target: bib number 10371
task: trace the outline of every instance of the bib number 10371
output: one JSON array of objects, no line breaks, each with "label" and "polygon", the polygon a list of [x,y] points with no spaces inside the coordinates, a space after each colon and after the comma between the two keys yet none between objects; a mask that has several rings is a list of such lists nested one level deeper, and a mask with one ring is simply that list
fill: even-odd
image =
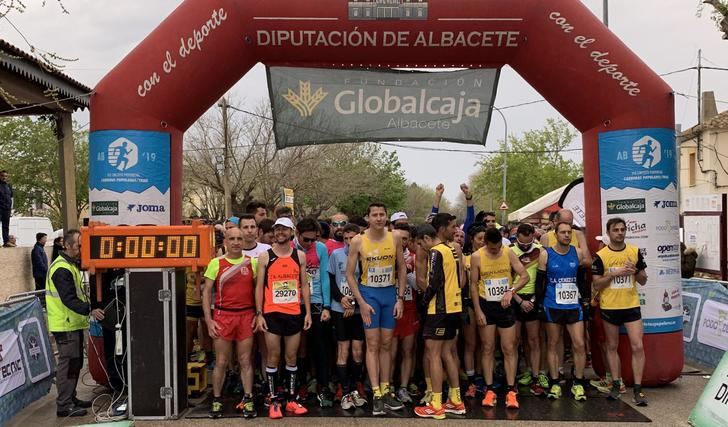
[{"label": "bib number 10371", "polygon": [[371,286],[382,287],[389,286],[393,284],[393,267],[370,267],[368,270],[368,285]]}]

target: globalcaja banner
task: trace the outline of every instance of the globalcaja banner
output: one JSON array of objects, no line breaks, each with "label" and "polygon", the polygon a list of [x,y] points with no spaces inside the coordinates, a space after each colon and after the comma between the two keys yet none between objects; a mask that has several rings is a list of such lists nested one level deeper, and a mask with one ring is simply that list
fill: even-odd
[{"label": "globalcaja banner", "polygon": [[713,280],[695,279],[683,279],[683,340],[685,344],[685,358],[708,368],[715,368],[728,348],[728,292],[727,283]]},{"label": "globalcaja banner", "polygon": [[726,352],[710,379],[688,419],[689,424],[696,427],[705,427],[724,426],[728,425],[728,352]]},{"label": "globalcaja banner", "polygon": [[130,225],[144,224],[169,225],[170,221],[170,134],[161,132],[120,130],[94,131],[90,135],[89,151],[90,169],[89,183],[90,187],[89,196],[91,219],[113,225],[125,224]]},{"label": "globalcaja banner", "polygon": [[682,306],[680,260],[679,217],[677,182],[677,162],[674,129],[647,128],[600,133],[599,140],[600,180],[602,207],[601,206],[603,234],[606,235],[605,225],[607,220],[618,216],[625,220],[627,228],[627,242],[639,247],[647,264],[648,284],[638,287],[645,333],[658,333],[678,331],[682,329]]},{"label": "globalcaja banner", "polygon": [[16,414],[31,403],[44,396],[50,391],[55,371],[55,364],[53,359],[44,315],[39,300],[35,300],[13,303],[0,307],[0,425],[4,425]]},{"label": "globalcaja banner", "polygon": [[382,70],[371,71],[351,69],[343,70],[285,67],[271,67],[267,69],[277,147],[281,148],[300,145],[351,142],[417,140],[422,141],[429,140],[457,142],[483,145],[488,131],[499,74],[499,69],[479,69],[437,73]]}]

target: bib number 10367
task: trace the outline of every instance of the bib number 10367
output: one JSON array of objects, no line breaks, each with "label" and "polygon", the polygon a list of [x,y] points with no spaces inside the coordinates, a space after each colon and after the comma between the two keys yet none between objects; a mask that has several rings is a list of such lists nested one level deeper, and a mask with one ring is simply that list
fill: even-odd
[{"label": "bib number 10367", "polygon": [[556,284],[555,289],[556,303],[562,305],[570,305],[578,303],[578,296],[579,294],[577,286],[575,282],[561,282]]}]

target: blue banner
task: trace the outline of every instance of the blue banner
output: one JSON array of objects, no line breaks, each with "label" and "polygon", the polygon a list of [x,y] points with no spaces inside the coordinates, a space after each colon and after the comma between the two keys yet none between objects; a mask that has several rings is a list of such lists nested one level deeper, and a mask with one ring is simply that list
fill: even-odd
[{"label": "blue banner", "polygon": [[627,231],[626,242],[639,248],[647,267],[647,284],[637,286],[640,302],[645,334],[675,332],[681,329],[682,307],[680,261],[679,218],[677,180],[677,168],[674,131],[670,129],[654,128],[643,128],[599,133],[599,171],[600,175],[602,235],[607,235],[605,225],[608,220],[616,217],[624,219]]},{"label": "blue banner", "polygon": [[645,190],[656,189],[666,189],[670,184],[677,185],[677,157],[675,153],[675,133],[672,129],[655,128],[606,132],[599,135],[600,170],[609,172],[601,175],[601,186],[605,189],[615,188],[620,189],[631,188]]},{"label": "blue banner", "polygon": [[113,225],[125,224],[129,225],[146,224],[169,225],[170,197],[171,151],[169,134],[162,132],[123,130],[94,131],[90,134],[89,151],[90,170],[89,181],[89,195],[91,219]]},{"label": "blue banner", "polygon": [[49,393],[55,373],[55,363],[52,353],[44,314],[39,301],[34,300],[15,303],[0,308],[0,425],[3,425],[24,408]]},{"label": "blue banner", "polygon": [[161,193],[168,192],[170,185],[170,172],[169,168],[170,148],[170,137],[168,133],[144,131],[97,131],[91,133],[89,139],[89,155],[90,159],[89,182],[91,190],[111,190],[117,192],[130,191],[140,193],[154,187]]},{"label": "blue banner", "polygon": [[689,360],[710,368],[715,368],[728,348],[728,290],[725,282],[697,279],[683,279],[683,334],[685,345],[685,357]]}]

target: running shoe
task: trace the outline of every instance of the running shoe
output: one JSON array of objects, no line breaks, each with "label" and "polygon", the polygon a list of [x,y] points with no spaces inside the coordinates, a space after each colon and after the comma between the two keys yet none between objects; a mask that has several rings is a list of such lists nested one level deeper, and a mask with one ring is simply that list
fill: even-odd
[{"label": "running shoe", "polygon": [[561,387],[558,383],[553,385],[552,385],[547,395],[548,399],[558,399],[562,396],[562,392]]},{"label": "running shoe", "polygon": [[571,392],[573,396],[576,401],[586,401],[587,399],[584,388],[582,384],[574,383],[571,388]]},{"label": "running shoe", "polygon": [[484,398],[481,403],[482,406],[487,407],[495,407],[497,403],[497,398],[496,393],[492,390],[488,390],[485,394]]},{"label": "running shoe", "polygon": [[367,400],[356,390],[349,394],[351,397],[356,407],[360,407],[365,405],[367,404]]},{"label": "running shoe", "polygon": [[385,415],[384,406],[384,402],[382,397],[376,397],[376,395],[373,399],[373,409],[372,413],[374,416],[378,416]]},{"label": "running shoe", "polygon": [[408,387],[408,390],[411,396],[418,396],[420,392],[418,387],[416,384],[412,383],[410,383]]},{"label": "running shoe", "polygon": [[462,415],[466,414],[466,408],[463,402],[461,402],[458,404],[453,403],[449,398],[448,401],[442,405],[442,409],[443,409],[445,413],[455,414],[458,415]]},{"label": "running shoe", "polygon": [[216,419],[222,417],[223,413],[223,405],[222,401],[216,398],[213,400],[209,414],[210,418]]},{"label": "running shoe", "polygon": [[399,410],[404,408],[404,404],[399,400],[395,394],[391,392],[386,392],[382,397],[383,402],[386,409],[393,410]]},{"label": "running shoe", "polygon": [[353,408],[356,407],[355,403],[351,394],[345,394],[340,401],[341,403],[341,408],[345,410],[348,410]]},{"label": "running shoe", "polygon": [[517,392],[514,390],[510,390],[506,395],[506,408],[511,409],[517,409],[519,408],[519,404],[517,398]]},{"label": "running shoe", "polygon": [[252,397],[244,397],[242,401],[236,406],[236,410],[242,413],[244,418],[249,419],[255,418],[257,415],[257,411]]},{"label": "running shoe", "polygon": [[646,398],[646,395],[641,391],[637,392],[635,392],[633,397],[633,401],[637,406],[644,407],[648,406],[648,402]]},{"label": "running shoe", "polygon": [[283,415],[281,409],[280,402],[276,401],[272,401],[268,409],[269,409],[268,415],[270,419],[279,419],[283,418]]},{"label": "running shoe", "polygon": [[425,393],[421,399],[419,403],[421,405],[426,405],[430,403],[432,401],[433,393],[431,390],[426,390]]},{"label": "running shoe", "polygon": [[590,385],[599,391],[603,393],[608,393],[611,388],[612,381],[610,376],[606,376],[598,379],[590,380]]},{"label": "running shoe", "polygon": [[341,402],[344,395],[344,391],[342,386],[341,384],[337,384],[336,389],[336,391],[334,395],[334,401],[337,402]]},{"label": "running shoe", "polygon": [[428,405],[416,407],[414,410],[414,412],[417,416],[425,418],[431,418],[441,420],[446,418],[444,407],[439,409],[434,408],[431,403],[426,404]]},{"label": "running shoe", "polygon": [[543,389],[545,390],[549,389],[549,382],[548,377],[544,374],[546,373],[539,373],[537,380],[538,385]]},{"label": "running shoe", "polygon": [[406,388],[402,387],[398,390],[397,394],[397,398],[403,403],[412,403],[412,399],[409,393]]},{"label": "running shoe", "polygon": [[297,399],[297,400],[301,401],[305,401],[308,397],[308,389],[305,385],[301,385],[298,390]]},{"label": "running shoe", "polygon": [[470,384],[468,387],[468,388],[465,393],[465,397],[470,398],[475,398],[477,393],[477,387],[474,385],[476,384]]},{"label": "running shoe", "polygon": [[539,382],[533,382],[530,387],[530,391],[532,395],[538,396],[542,396],[545,392],[545,388],[541,386]]},{"label": "running shoe", "polygon": [[285,409],[287,413],[290,413],[294,415],[304,415],[308,413],[308,411],[302,404],[295,400],[289,400],[286,404],[286,405]]},{"label": "running shoe", "polygon": [[323,387],[325,388],[322,388],[321,392],[317,394],[317,398],[319,402],[320,407],[324,408],[328,408],[333,406],[333,397],[331,393],[327,387]]},{"label": "running shoe", "polygon": [[607,396],[607,399],[612,400],[619,400],[620,398],[620,388],[621,381],[617,380],[612,382],[612,385],[610,390]]},{"label": "running shoe", "polygon": [[532,372],[526,371],[518,377],[518,382],[520,385],[525,386],[530,385],[533,380],[533,377],[531,373]]},{"label": "running shoe", "polygon": [[[607,394],[611,393],[612,386],[612,382],[610,381],[607,385],[599,386],[601,387],[596,387],[599,392]],[[620,381],[620,385],[619,392],[621,394],[625,394],[627,391],[626,387],[624,383],[625,382]]]},{"label": "running shoe", "polygon": [[365,386],[362,382],[357,382],[356,385],[356,390],[361,397],[366,396],[367,396],[367,392]]}]

